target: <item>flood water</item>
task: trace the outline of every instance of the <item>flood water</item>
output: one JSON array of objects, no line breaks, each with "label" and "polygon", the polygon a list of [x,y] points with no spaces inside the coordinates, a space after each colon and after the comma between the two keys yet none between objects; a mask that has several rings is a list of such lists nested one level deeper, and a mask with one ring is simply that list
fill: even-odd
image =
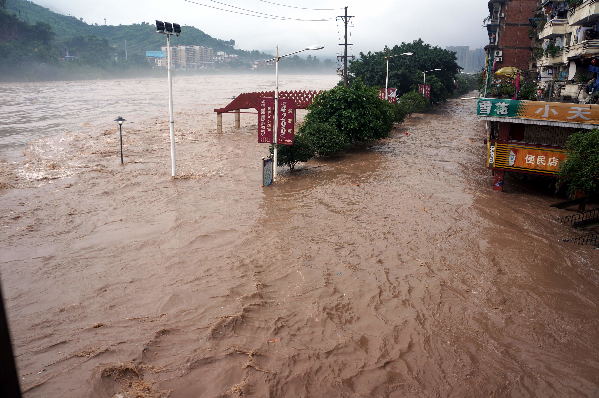
[{"label": "flood water", "polygon": [[[271,188],[261,188],[259,162],[268,149],[257,142],[255,115],[242,115],[242,128],[236,131],[226,117],[224,134],[216,134],[211,108],[226,105],[207,94],[197,94],[176,115],[179,178],[170,180],[167,118],[150,116],[153,108],[129,110],[136,122],[126,127],[124,167],[119,164],[117,135],[109,117],[90,105],[106,122],[79,119],[73,126],[59,124],[68,131],[21,146],[22,158],[2,163],[0,268],[25,397],[240,397],[527,397],[597,396],[599,392],[599,251],[559,241],[575,232],[556,221],[565,211],[549,208],[555,198],[511,184],[504,193],[492,192],[489,172],[484,167],[484,125],[474,117],[473,102],[452,100],[429,115],[414,115],[385,140],[335,159],[311,161],[292,174],[281,169],[281,179]],[[230,87],[209,83],[222,98],[270,84],[261,78],[242,78]],[[296,88],[325,89],[336,83],[336,77],[309,77],[295,77]],[[28,139],[15,137],[7,146]]]}]

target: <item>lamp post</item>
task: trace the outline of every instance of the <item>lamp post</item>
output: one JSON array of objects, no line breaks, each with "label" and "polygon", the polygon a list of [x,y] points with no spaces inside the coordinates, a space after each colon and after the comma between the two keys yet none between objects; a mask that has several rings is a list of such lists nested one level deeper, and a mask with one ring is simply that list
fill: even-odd
[{"label": "lamp post", "polygon": [[324,48],[324,46],[311,46],[298,51],[293,52],[285,55],[279,56],[279,48],[277,45],[276,50],[276,57],[265,62],[275,62],[275,96],[274,119],[273,146],[274,146],[273,157],[273,182],[276,178],[277,174],[278,151],[277,147],[279,122],[278,118],[279,100],[279,86],[278,67],[279,61],[283,58],[297,54],[306,51],[313,51],[320,50]]},{"label": "lamp post", "polygon": [[156,29],[157,33],[164,34],[166,35],[167,49],[167,69],[169,89],[169,123],[171,155],[171,165],[172,171],[171,176],[175,178],[176,172],[176,157],[175,146],[174,125],[173,106],[172,83],[172,75],[171,71],[172,67],[172,63],[170,45],[170,40],[172,35],[180,36],[181,32],[181,28],[179,24],[160,21],[156,20]]},{"label": "lamp post", "polygon": [[124,121],[126,121],[127,120],[121,117],[123,116],[119,116],[118,118],[114,120],[114,121],[118,122],[119,128],[120,148],[120,154],[121,162],[122,166],[124,164],[123,157],[123,149],[122,130],[122,125]]},{"label": "lamp post", "polygon": [[423,72],[423,84],[426,84],[426,73],[428,73],[436,71],[440,71],[443,69],[437,68],[435,69],[433,69],[426,71]]},{"label": "lamp post", "polygon": [[390,58],[394,58],[400,56],[411,56],[414,54],[411,52],[405,52],[407,53],[402,53],[398,55],[387,56],[385,57],[386,61],[386,73],[385,92],[385,99],[388,100],[388,92],[389,72],[389,60]]}]

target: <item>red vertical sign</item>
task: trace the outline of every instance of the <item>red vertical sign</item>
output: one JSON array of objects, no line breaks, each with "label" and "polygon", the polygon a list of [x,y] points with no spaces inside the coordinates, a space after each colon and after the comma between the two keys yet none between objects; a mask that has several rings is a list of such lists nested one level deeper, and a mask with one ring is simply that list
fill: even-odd
[{"label": "red vertical sign", "polygon": [[388,99],[388,102],[393,103],[397,103],[397,89],[395,88],[388,88],[386,94],[384,88],[379,89],[379,98],[383,100]]},{"label": "red vertical sign", "polygon": [[260,107],[258,117],[258,143],[273,143],[274,119],[274,98],[260,98]]},{"label": "red vertical sign", "polygon": [[295,101],[292,99],[279,99],[279,112],[278,117],[279,125],[277,139],[277,143],[283,145],[293,145],[294,141],[294,133],[295,121],[294,117]]},{"label": "red vertical sign", "polygon": [[431,96],[431,86],[427,84],[419,84],[419,93],[425,97],[426,98],[430,100]]}]

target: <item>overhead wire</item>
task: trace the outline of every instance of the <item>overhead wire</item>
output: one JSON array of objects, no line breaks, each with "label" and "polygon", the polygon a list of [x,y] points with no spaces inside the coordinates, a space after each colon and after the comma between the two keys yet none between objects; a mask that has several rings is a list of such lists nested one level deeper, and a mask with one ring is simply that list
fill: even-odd
[{"label": "overhead wire", "polygon": [[305,10],[320,11],[334,11],[342,8],[336,8],[338,9],[332,8],[313,8],[297,6],[289,5],[273,2],[266,0],[257,0],[264,3],[265,3],[283,7]]},{"label": "overhead wire", "polygon": [[214,0],[208,0],[214,3],[218,4],[235,9],[242,10],[238,11],[222,8],[206,4],[191,0],[183,0],[186,2],[201,6],[235,14],[249,16],[266,19],[277,20],[289,20],[307,22],[327,22],[332,20],[331,18],[327,19],[323,18],[319,19],[309,19],[289,17],[281,16],[270,14],[260,12],[235,6],[225,3]]}]

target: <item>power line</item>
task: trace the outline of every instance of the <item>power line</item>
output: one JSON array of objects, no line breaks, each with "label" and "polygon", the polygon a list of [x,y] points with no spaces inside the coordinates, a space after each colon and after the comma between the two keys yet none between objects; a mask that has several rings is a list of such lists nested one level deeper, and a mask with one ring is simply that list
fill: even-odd
[{"label": "power line", "polygon": [[305,10],[322,11],[334,11],[338,9],[326,8],[312,8],[296,6],[288,5],[269,1],[265,0],[257,0],[264,3],[265,3],[283,7]]},{"label": "power line", "polygon": [[277,20],[288,20],[308,22],[327,22],[333,19],[307,19],[286,17],[263,13],[230,5],[225,3],[220,2],[213,0],[208,0],[218,4],[237,9],[247,12],[236,11],[232,10],[209,5],[195,1],[189,0],[183,0],[186,2],[205,7],[227,12],[242,15],[249,16],[266,19]]}]

